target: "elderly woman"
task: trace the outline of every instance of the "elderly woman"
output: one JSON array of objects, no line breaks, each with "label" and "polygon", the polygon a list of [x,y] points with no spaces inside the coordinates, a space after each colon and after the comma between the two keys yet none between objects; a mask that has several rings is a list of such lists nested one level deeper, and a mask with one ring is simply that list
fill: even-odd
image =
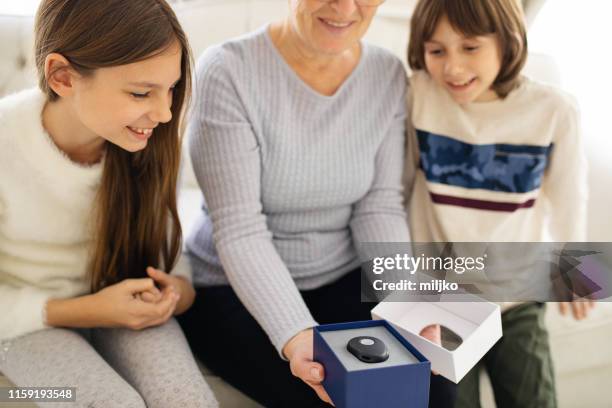
[{"label": "elderly woman", "polygon": [[[330,399],[320,384],[325,374],[322,366],[312,361],[312,328],[316,324],[370,319],[371,304],[360,302],[359,242],[409,242],[409,234],[403,209],[401,179],[405,138],[405,106],[406,76],[401,62],[388,51],[360,42],[382,0],[290,0],[290,14],[286,19],[208,50],[198,61],[197,96],[190,127],[190,150],[196,175],[206,200],[198,224],[187,241],[194,272],[194,284],[200,288],[193,308],[180,319],[195,354],[219,376],[267,407],[322,407]],[[452,388],[435,375],[430,395],[443,401],[438,406],[451,406]]]}]

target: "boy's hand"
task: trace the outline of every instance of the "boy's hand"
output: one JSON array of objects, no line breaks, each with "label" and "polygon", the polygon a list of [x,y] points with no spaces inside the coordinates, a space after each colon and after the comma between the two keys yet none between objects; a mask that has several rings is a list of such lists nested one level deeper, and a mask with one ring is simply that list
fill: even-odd
[{"label": "boy's hand", "polygon": [[570,309],[573,316],[575,320],[581,320],[587,317],[591,309],[593,309],[595,305],[594,301],[589,299],[576,299],[570,302],[558,302],[558,307],[561,314],[565,316]]}]

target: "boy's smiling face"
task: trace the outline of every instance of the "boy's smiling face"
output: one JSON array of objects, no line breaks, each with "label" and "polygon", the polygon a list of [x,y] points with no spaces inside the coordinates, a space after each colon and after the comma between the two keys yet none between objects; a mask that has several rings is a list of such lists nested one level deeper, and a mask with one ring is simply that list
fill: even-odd
[{"label": "boy's smiling face", "polygon": [[501,52],[497,38],[495,34],[472,37],[468,37],[454,30],[446,16],[442,16],[438,22],[435,30],[431,38],[425,42],[425,64],[428,72],[435,82],[447,90],[453,99],[460,104],[467,104],[473,102],[485,102],[499,98],[496,92],[491,88],[501,68]]}]

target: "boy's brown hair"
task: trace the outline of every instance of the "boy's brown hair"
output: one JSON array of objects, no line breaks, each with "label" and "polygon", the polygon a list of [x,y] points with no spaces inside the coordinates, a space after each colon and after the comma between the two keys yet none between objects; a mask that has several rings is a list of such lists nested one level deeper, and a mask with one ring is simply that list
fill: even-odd
[{"label": "boy's brown hair", "polygon": [[518,85],[519,75],[526,62],[527,54],[527,43],[526,28],[522,8],[518,0],[419,0],[411,19],[411,28],[408,52],[408,63],[412,70],[426,69],[424,43],[430,40],[441,17],[446,16],[452,27],[458,32],[466,36],[477,36],[493,34],[497,35],[501,53],[501,69],[492,86],[493,90],[502,98]]}]

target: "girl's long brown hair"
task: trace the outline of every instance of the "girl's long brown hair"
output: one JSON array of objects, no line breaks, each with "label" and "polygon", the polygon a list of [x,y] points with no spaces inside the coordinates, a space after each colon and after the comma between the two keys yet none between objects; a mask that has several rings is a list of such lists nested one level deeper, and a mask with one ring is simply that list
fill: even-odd
[{"label": "girl's long brown hair", "polygon": [[151,266],[169,271],[174,266],[181,248],[181,228],[178,215],[176,193],[181,151],[181,117],[190,92],[191,68],[192,58],[187,39],[172,9],[164,0],[43,0],[37,12],[35,30],[35,55],[39,78],[39,85],[51,103],[59,97],[48,86],[44,68],[46,56],[50,53],[60,53],[70,62],[71,68],[83,75],[91,75],[96,69],[129,64],[147,59],[164,51],[176,41],[182,47],[181,78],[174,90],[171,110],[174,119],[167,123],[160,123],[145,149],[136,153],[130,153],[111,143],[107,143],[102,178],[95,205],[95,221],[91,260],[91,287],[93,291],[126,278],[146,276],[146,267]]}]

